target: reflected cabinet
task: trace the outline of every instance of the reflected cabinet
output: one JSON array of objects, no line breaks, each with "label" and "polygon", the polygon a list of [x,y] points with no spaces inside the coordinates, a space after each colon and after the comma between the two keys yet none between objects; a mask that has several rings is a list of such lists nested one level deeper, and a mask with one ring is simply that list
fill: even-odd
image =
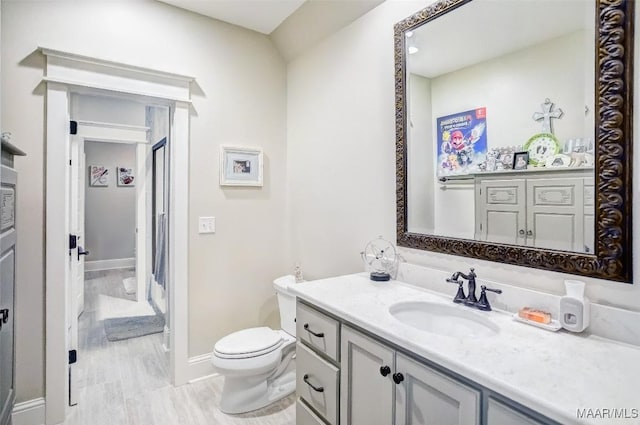
[{"label": "reflected cabinet", "polygon": [[518,172],[494,175],[475,176],[475,240],[576,252],[593,253],[594,207],[594,181],[591,170],[567,170],[562,172],[526,173]]}]

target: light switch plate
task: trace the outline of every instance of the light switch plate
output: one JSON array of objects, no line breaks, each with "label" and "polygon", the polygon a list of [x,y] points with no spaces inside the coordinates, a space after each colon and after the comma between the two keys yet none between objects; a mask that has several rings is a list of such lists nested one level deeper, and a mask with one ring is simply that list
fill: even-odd
[{"label": "light switch plate", "polygon": [[199,224],[198,229],[200,234],[216,233],[215,232],[215,217],[199,217]]}]

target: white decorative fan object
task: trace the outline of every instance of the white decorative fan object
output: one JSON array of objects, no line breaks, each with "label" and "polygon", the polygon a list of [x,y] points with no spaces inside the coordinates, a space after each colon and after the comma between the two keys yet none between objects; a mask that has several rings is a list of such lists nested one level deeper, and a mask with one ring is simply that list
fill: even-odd
[{"label": "white decorative fan object", "polygon": [[363,260],[371,272],[370,275],[371,280],[376,281],[389,281],[391,277],[391,273],[396,269],[397,259],[396,251],[394,245],[380,236],[376,239],[371,241],[366,245],[365,250],[361,253]]}]

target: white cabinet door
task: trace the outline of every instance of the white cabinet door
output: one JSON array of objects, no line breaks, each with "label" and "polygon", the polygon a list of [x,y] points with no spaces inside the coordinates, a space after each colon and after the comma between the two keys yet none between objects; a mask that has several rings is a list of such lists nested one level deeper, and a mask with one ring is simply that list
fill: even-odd
[{"label": "white cabinet door", "polygon": [[511,180],[482,180],[477,189],[477,203],[478,207],[476,221],[476,239],[491,242],[523,245],[525,241],[526,224],[525,179],[513,179]]},{"label": "white cabinet door", "polygon": [[395,425],[476,425],[480,423],[480,392],[437,372],[432,369],[398,353],[396,357],[396,371],[402,375],[403,379],[396,387],[395,420]]},{"label": "white cabinet door", "polygon": [[527,181],[527,245],[537,247],[569,251],[584,252],[584,203],[583,178],[554,178],[552,179],[531,179]]},{"label": "white cabinet door", "polygon": [[392,378],[394,371],[394,351],[386,346],[379,343],[348,327],[343,325],[341,339],[341,425],[388,425],[393,424],[393,402],[394,384]]},{"label": "white cabinet door", "polygon": [[487,424],[492,425],[542,425],[542,422],[539,422],[522,414],[515,410],[489,397],[487,412]]},{"label": "white cabinet door", "polygon": [[0,425],[11,424],[11,414],[15,400],[14,381],[14,330],[15,306],[14,301],[15,279],[15,250],[17,235],[15,224],[16,189],[17,173],[10,167],[4,165],[0,166],[0,187]]}]

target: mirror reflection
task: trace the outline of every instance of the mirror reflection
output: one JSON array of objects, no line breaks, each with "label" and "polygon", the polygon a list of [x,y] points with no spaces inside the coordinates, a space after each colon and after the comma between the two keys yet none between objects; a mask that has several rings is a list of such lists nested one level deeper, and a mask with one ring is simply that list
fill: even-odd
[{"label": "mirror reflection", "polygon": [[409,232],[586,253],[594,253],[594,121],[595,5],[587,1],[515,1],[475,0],[405,33],[407,81],[407,223]]}]

